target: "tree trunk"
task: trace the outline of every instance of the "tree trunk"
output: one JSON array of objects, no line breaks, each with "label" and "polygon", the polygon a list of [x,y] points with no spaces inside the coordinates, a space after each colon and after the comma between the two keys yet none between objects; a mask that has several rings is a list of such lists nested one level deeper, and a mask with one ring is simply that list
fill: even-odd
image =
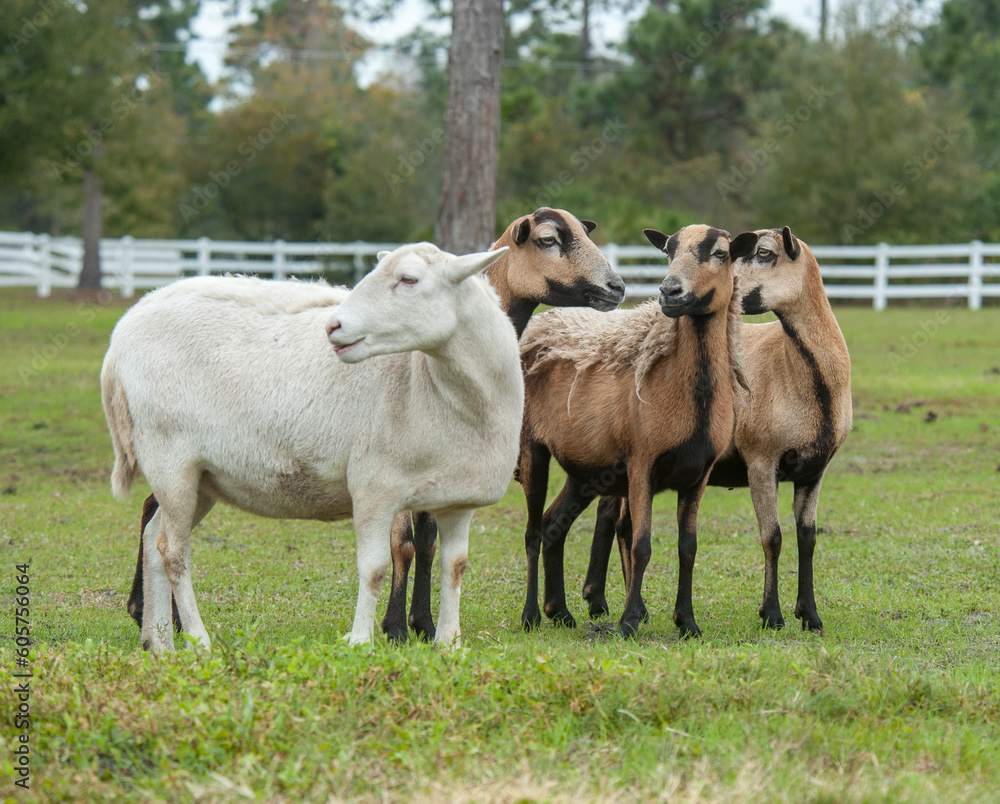
[{"label": "tree trunk", "polygon": [[582,70],[583,77],[588,80],[592,77],[590,24],[590,0],[583,0],[582,11],[582,25],[580,39],[580,54],[583,65]]},{"label": "tree trunk", "polygon": [[93,149],[94,165],[85,171],[84,178],[83,225],[82,229],[84,252],[82,268],[77,286],[78,290],[96,291],[101,289],[101,270],[99,249],[102,227],[103,182],[97,171],[103,148],[102,144],[96,144]]},{"label": "tree trunk", "polygon": [[494,240],[500,120],[500,84],[503,56],[503,17],[502,0],[454,0],[451,45],[449,55],[449,88],[443,161],[443,191],[435,233],[435,241],[440,248],[456,254],[485,250]]}]

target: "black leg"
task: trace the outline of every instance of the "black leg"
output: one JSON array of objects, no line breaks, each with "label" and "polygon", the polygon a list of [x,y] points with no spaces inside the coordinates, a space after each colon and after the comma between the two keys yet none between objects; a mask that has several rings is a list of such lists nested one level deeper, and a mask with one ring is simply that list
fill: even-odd
[{"label": "black leg", "polygon": [[545,515],[543,521],[543,540],[542,555],[545,573],[544,613],[557,624],[575,628],[575,620],[569,611],[566,601],[564,577],[564,548],[566,536],[573,523],[595,497],[594,492],[584,493],[580,484],[570,477]]},{"label": "black leg", "polygon": [[599,500],[588,568],[583,590],[583,599],[589,603],[589,617],[601,617],[610,613],[606,598],[607,571],[612,547],[614,543],[616,526],[620,516],[621,504],[620,498],[605,495]]},{"label": "black leg", "polygon": [[431,587],[433,562],[437,547],[437,524],[433,515],[419,512],[413,514],[413,530],[416,561],[414,575],[414,583],[409,620],[409,624],[421,639],[428,641],[433,639],[436,631],[431,609]]},{"label": "black leg", "polygon": [[406,597],[409,567],[414,554],[413,533],[410,524],[410,513],[402,510],[393,520],[390,536],[392,563],[392,578],[390,594],[386,612],[381,624],[382,629],[390,641],[399,643],[407,641],[408,635],[406,620]]}]

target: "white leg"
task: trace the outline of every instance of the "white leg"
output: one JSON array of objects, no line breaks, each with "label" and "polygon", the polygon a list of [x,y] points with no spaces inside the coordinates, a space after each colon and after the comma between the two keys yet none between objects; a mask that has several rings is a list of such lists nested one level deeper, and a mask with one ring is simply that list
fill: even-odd
[{"label": "white leg", "polygon": [[440,537],[441,582],[440,609],[435,640],[440,643],[459,647],[461,634],[459,614],[462,579],[468,563],[468,545],[469,529],[473,513],[471,509],[436,514]]},{"label": "white leg", "polygon": [[143,620],[141,630],[141,643],[144,649],[156,654],[164,650],[173,651],[173,632],[171,602],[171,588],[165,572],[162,558],[156,546],[162,519],[162,509],[157,509],[143,533]]},{"label": "white leg", "polygon": [[391,561],[391,543],[390,534],[393,520],[398,511],[393,509],[366,512],[355,500],[354,521],[356,534],[359,589],[354,621],[349,638],[350,645],[369,644],[373,642],[376,610],[380,590]]},{"label": "white leg", "polygon": [[[184,632],[192,637],[205,649],[210,649],[211,643],[199,613],[193,590],[191,570],[190,534],[192,529],[210,509],[215,502],[198,494],[196,484],[189,493],[177,493],[167,502],[160,500],[162,517],[156,544],[166,576],[170,585]],[[170,615],[168,602],[168,622]]]}]

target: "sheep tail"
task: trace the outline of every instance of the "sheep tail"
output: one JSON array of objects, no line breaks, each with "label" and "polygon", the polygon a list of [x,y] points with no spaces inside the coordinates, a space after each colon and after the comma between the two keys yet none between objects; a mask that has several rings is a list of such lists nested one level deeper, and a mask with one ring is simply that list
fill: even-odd
[{"label": "sheep tail", "polygon": [[119,500],[124,500],[128,495],[138,471],[138,463],[134,452],[133,437],[133,425],[124,388],[112,365],[106,364],[101,375],[102,401],[110,432],[115,459],[111,475],[111,487],[113,496]]}]

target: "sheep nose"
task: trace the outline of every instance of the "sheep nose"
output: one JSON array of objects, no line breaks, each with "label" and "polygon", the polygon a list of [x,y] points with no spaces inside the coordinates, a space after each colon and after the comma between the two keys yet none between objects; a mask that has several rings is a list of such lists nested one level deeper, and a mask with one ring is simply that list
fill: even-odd
[{"label": "sheep nose", "polygon": [[659,288],[661,300],[675,300],[679,298],[683,295],[683,289],[681,281],[675,277],[669,277],[664,279]]},{"label": "sheep nose", "polygon": [[339,330],[341,325],[336,321],[330,321],[326,327],[326,332],[329,339],[335,332]]},{"label": "sheep nose", "polygon": [[607,282],[607,286],[611,292],[624,298],[625,292],[625,283],[620,277],[616,277]]}]

